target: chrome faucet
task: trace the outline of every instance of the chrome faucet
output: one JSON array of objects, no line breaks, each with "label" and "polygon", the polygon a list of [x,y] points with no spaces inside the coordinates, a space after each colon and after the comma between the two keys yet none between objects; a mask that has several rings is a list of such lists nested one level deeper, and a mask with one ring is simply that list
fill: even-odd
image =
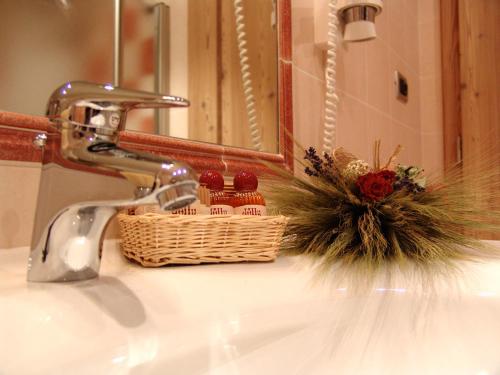
[{"label": "chrome faucet", "polygon": [[[128,111],[137,108],[186,107],[190,104],[183,98],[123,89],[109,85],[100,85],[83,82],[68,82],[54,91],[49,100],[47,115],[57,131],[48,135],[46,147],[54,150],[53,155],[44,155],[33,235],[28,265],[28,281],[44,282],[85,280],[98,276],[102,250],[103,234],[110,220],[119,210],[134,206],[158,204],[163,210],[172,210],[192,203],[196,198],[197,181],[194,172],[186,165],[163,157],[126,150],[117,145],[119,133],[124,127]],[[100,201],[95,201],[95,190],[101,190]],[[122,195],[128,199],[117,199],[117,190]],[[124,178],[133,184],[123,184]]]}]

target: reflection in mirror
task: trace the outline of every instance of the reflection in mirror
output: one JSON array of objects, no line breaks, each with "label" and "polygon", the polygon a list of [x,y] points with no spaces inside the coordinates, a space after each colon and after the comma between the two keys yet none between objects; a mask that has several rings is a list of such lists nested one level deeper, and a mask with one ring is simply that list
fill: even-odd
[{"label": "reflection in mirror", "polygon": [[[83,80],[95,82],[113,82],[113,36],[115,4],[121,3],[121,40],[122,58],[120,62],[122,74],[120,86],[154,92],[156,86],[171,94],[185,97],[192,102],[189,110],[169,110],[161,115],[164,119],[157,122],[152,111],[132,111],[129,116],[127,129],[246,148],[255,148],[274,153],[278,152],[277,37],[276,0],[121,0],[0,0],[0,12],[3,16],[0,25],[0,79],[3,88],[0,92],[0,109],[27,114],[43,115],[48,97],[55,87],[68,80]],[[158,7],[165,7],[166,11],[158,11]]]},{"label": "reflection in mirror", "polygon": [[55,88],[70,80],[83,80],[95,82],[111,82],[113,74],[112,68],[113,54],[113,1],[91,0],[76,1],[68,0],[0,0],[0,80],[1,84],[0,97],[0,109],[19,113],[44,116],[48,99]]}]

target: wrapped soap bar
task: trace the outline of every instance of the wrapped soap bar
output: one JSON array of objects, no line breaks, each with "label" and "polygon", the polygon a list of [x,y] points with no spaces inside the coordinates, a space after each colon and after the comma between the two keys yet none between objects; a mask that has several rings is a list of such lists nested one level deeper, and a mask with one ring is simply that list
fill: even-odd
[{"label": "wrapped soap bar", "polygon": [[232,198],[224,189],[224,179],[220,173],[212,170],[208,170],[203,172],[200,177],[199,181],[201,185],[209,190],[210,212],[211,215],[230,215],[234,213],[232,202]]},{"label": "wrapped soap bar", "polygon": [[241,215],[264,216],[266,215],[266,209],[264,197],[257,191],[258,183],[257,177],[251,172],[242,171],[235,175],[233,182],[235,193],[233,199],[234,213]]},{"label": "wrapped soap bar", "polygon": [[168,212],[171,214],[188,215],[201,215],[205,214],[205,215],[209,214],[210,210],[210,208],[206,205],[202,204],[200,200],[198,199],[193,203],[185,207]]}]

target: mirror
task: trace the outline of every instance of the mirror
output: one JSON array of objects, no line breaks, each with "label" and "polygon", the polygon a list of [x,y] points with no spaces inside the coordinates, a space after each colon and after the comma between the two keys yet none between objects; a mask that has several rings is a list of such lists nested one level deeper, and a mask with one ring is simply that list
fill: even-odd
[{"label": "mirror", "polygon": [[[278,34],[276,0],[153,0],[0,0],[0,12],[2,19],[0,26],[0,79],[3,88],[0,92],[0,109],[31,115],[44,115],[46,103],[52,91],[65,80],[81,80],[100,82],[112,82],[118,78],[121,87],[150,91],[157,91],[185,97],[192,102],[188,110],[163,110],[157,114],[144,110],[131,112],[127,121],[127,130],[157,134],[230,146],[257,149],[272,153],[279,152],[278,83]],[[117,19],[121,25],[119,34],[114,32]],[[119,46],[119,53],[114,53],[114,46]]]}]

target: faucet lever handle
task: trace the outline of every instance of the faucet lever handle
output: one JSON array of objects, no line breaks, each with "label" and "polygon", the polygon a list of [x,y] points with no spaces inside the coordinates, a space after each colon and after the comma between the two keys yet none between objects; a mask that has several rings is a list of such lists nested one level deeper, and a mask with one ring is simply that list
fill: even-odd
[{"label": "faucet lever handle", "polygon": [[68,122],[72,125],[95,129],[96,133],[107,135],[116,135],[125,128],[126,116],[129,110],[140,108],[156,108],[189,107],[189,101],[181,97],[151,93],[142,91],[125,89],[107,84],[98,84],[80,81],[66,82],[52,93],[47,106],[47,117],[56,122]]}]

